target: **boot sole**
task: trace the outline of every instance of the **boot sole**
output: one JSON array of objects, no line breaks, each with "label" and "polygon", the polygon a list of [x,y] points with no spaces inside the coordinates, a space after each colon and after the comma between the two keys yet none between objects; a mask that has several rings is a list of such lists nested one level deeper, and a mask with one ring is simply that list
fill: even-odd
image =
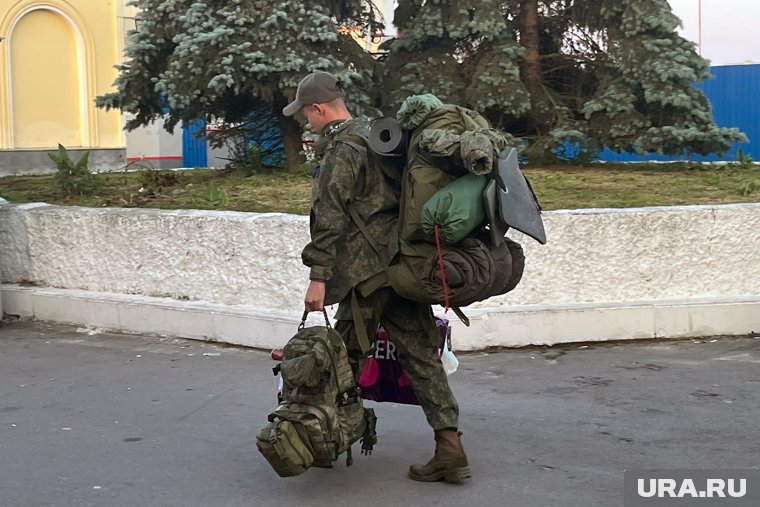
[{"label": "boot sole", "polygon": [[449,483],[461,483],[471,478],[471,474],[469,466],[450,470],[445,470],[434,473],[430,475],[422,475],[416,474],[410,471],[408,475],[410,479],[422,482],[434,482],[443,481]]}]

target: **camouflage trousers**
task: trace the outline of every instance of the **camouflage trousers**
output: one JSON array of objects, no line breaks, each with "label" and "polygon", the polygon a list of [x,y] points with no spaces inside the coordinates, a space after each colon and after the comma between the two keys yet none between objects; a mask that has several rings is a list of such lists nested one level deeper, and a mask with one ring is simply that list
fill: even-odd
[{"label": "camouflage trousers", "polygon": [[[398,295],[390,288],[381,288],[366,297],[356,294],[367,334],[371,344],[379,322],[382,323],[395,344],[399,359],[409,379],[429,424],[435,430],[450,428],[458,428],[458,404],[451,390],[444,370],[438,354],[439,336],[430,306],[409,301]],[[335,328],[342,336],[347,346],[349,357],[357,380],[363,366],[365,357],[360,348],[352,316],[351,294],[340,303],[336,316],[337,320]]]}]

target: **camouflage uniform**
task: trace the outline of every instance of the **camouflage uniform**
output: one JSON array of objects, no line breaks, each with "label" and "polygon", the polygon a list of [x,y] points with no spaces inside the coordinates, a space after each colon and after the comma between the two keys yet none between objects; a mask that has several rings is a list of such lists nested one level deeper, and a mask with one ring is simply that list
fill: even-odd
[{"label": "camouflage uniform", "polygon": [[[310,279],[326,281],[325,305],[337,304],[344,299],[351,289],[374,277],[382,277],[389,262],[397,251],[398,192],[393,189],[382,173],[365,170],[367,157],[366,148],[351,141],[353,135],[368,135],[368,124],[358,120],[344,120],[329,123],[315,144],[317,155],[321,160],[312,189],[312,203],[310,221],[311,242],[304,248],[302,255],[303,263],[310,267]],[[375,243],[384,255],[380,258],[349,215],[350,208],[363,220]]]},{"label": "camouflage uniform", "polygon": [[[339,303],[336,328],[346,341],[356,377],[364,363],[351,311],[352,290],[355,290],[367,335],[373,338],[379,321],[383,324],[396,345],[402,363],[429,423],[435,430],[458,427],[458,407],[438,355],[438,335],[430,306],[406,300],[382,283],[387,265],[397,252],[398,191],[380,171],[368,171],[366,147],[352,141],[357,134],[367,137],[368,125],[360,120],[345,120],[328,124],[314,147],[321,161],[313,187],[310,227],[311,241],[302,252],[303,263],[310,267],[310,279],[326,281],[325,305]],[[350,216],[351,209],[365,222],[367,231],[382,254],[377,254]]]}]

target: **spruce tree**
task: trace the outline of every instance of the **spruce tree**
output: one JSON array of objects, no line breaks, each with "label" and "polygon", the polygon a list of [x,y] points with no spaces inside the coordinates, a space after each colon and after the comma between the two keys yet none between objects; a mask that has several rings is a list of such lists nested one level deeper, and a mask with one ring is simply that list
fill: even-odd
[{"label": "spruce tree", "polygon": [[[171,131],[180,121],[221,119],[230,123],[246,120],[250,112],[260,108],[261,101],[268,103],[272,114],[278,119],[288,164],[292,167],[301,163],[301,128],[295,119],[282,117],[281,110],[293,98],[298,81],[306,74],[317,69],[336,73],[352,92],[350,98],[360,110],[369,106],[369,100],[362,86],[370,77],[362,60],[371,59],[346,33],[339,32],[341,25],[358,26],[373,30],[371,5],[359,0],[205,0],[136,0],[140,19],[138,29],[129,34],[125,63],[120,66],[114,92],[97,98],[98,107],[117,108],[135,116],[126,123],[127,130],[145,125],[166,113],[166,128]],[[345,62],[355,62],[351,69]]]},{"label": "spruce tree", "polygon": [[437,2],[407,1],[401,0],[396,10],[394,22],[399,28],[400,37],[390,45],[390,52],[382,62],[383,106],[386,112],[393,112],[408,94],[433,93],[444,101],[464,105],[485,113],[500,126],[506,126],[506,115],[515,118],[527,113],[530,108],[530,97],[520,77],[519,62],[524,51],[515,40],[516,25],[505,13],[501,0],[484,0],[476,3],[463,0],[441,0]]},{"label": "spruce tree", "polygon": [[266,110],[271,120],[278,122],[290,167],[300,163],[301,125],[281,115],[281,108],[293,98],[299,78],[314,70],[334,71],[347,86],[349,106],[357,114],[394,114],[403,100],[411,94],[432,93],[447,101],[483,112],[495,127],[529,144],[529,153],[546,154],[570,140],[592,151],[606,146],[619,151],[702,154],[725,151],[735,142],[747,140],[737,129],[716,127],[706,98],[693,84],[708,77],[709,65],[676,30],[679,21],[664,0],[400,0],[393,21],[400,36],[384,45],[390,50],[376,61],[345,32],[350,28],[373,33],[380,28],[370,0],[137,0],[141,18],[139,30],[129,36],[125,65],[120,67],[115,92],[98,98],[98,106],[119,109],[134,115],[126,128],[144,125],[168,111],[166,126],[171,130],[179,121],[200,119],[234,122],[250,119],[251,112]]},{"label": "spruce tree", "polygon": [[400,38],[392,43],[384,64],[384,109],[392,112],[408,93],[426,93],[482,111],[498,128],[530,142],[532,153],[542,154],[572,140],[593,151],[607,146],[618,151],[651,152],[678,154],[685,150],[701,154],[725,151],[735,142],[747,140],[737,129],[716,127],[707,100],[693,84],[708,77],[709,63],[696,53],[694,45],[676,33],[679,22],[665,0],[485,0],[475,3],[462,0],[401,0],[396,11],[396,23],[400,28]]},{"label": "spruce tree", "polygon": [[601,148],[604,144],[617,151],[648,152],[679,154],[685,150],[703,155],[727,150],[733,143],[748,140],[736,128],[719,128],[712,119],[710,105],[705,96],[693,84],[709,78],[709,62],[698,55],[693,44],[676,33],[680,21],[672,12],[666,0],[628,0],[621,2],[606,0],[600,3],[598,11],[583,13],[580,20],[592,13],[598,20],[587,23],[599,33],[606,33],[605,56],[594,68],[598,82],[594,95],[586,101],[581,109],[585,121],[584,136],[594,147]]}]

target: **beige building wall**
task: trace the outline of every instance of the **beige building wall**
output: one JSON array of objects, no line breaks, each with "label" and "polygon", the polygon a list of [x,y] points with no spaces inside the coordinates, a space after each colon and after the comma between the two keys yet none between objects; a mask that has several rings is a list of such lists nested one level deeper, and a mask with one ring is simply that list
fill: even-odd
[{"label": "beige building wall", "polygon": [[[127,5],[128,0],[0,0],[0,176],[19,174],[49,174],[55,170],[46,154],[56,149],[59,143],[70,149],[75,161],[87,150],[91,151],[90,169],[94,171],[120,170],[133,161],[148,161],[158,167],[175,167],[183,163],[181,133],[169,134],[160,129],[160,122],[129,133],[123,131],[125,117],[116,111],[107,111],[94,107],[95,97],[111,91],[117,75],[115,65],[122,63],[127,31],[136,28],[137,8]],[[387,22],[392,18],[394,2],[390,0],[377,0],[376,4]],[[381,39],[363,38],[356,41],[373,51]],[[386,37],[396,32],[388,22]]]},{"label": "beige building wall", "polygon": [[123,40],[129,12],[123,0],[0,0],[0,50],[0,150],[38,150],[55,148],[59,142],[68,148],[124,148],[121,114],[97,109],[94,104],[95,97],[111,90],[116,74],[114,65],[122,60]]}]

